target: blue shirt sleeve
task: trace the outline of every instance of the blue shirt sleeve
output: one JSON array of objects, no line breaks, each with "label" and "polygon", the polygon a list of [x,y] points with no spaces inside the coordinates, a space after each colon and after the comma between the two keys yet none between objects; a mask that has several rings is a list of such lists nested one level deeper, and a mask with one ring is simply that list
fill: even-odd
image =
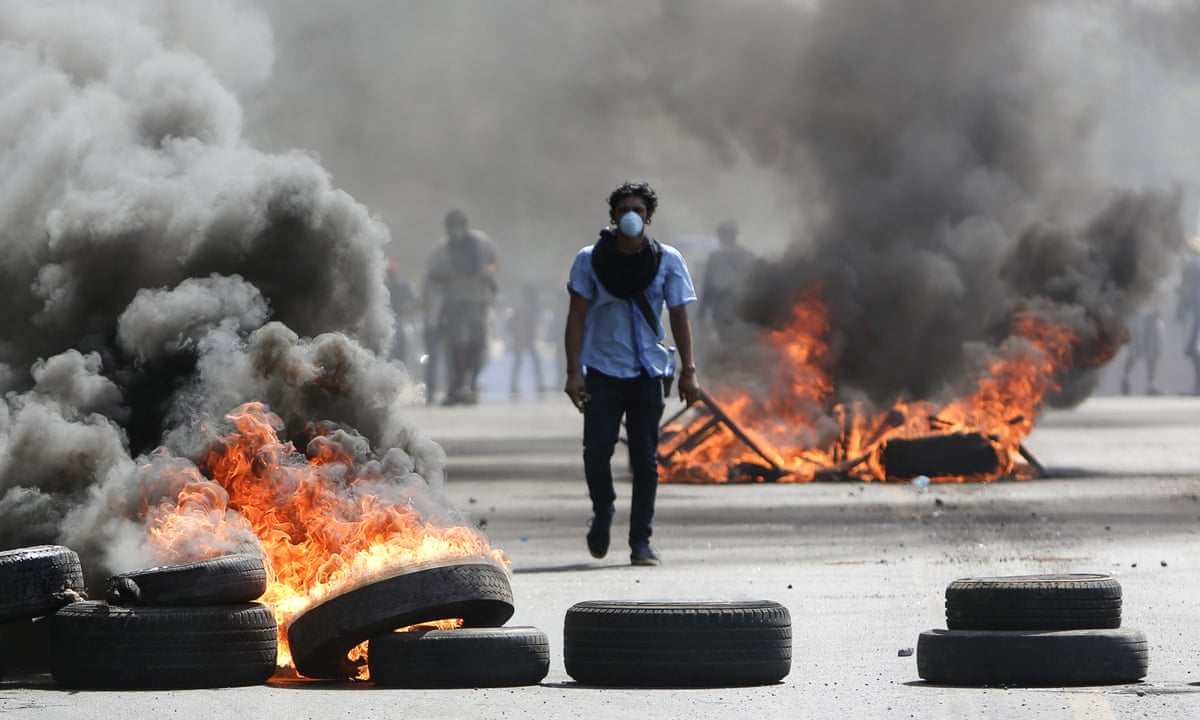
[{"label": "blue shirt sleeve", "polygon": [[667,264],[664,280],[664,300],[669,309],[696,302],[697,298],[691,277],[683,257],[675,248],[665,248],[663,259]]},{"label": "blue shirt sleeve", "polygon": [[567,285],[567,289],[580,295],[590,301],[596,300],[596,280],[591,270],[591,256],[592,246],[587,246],[579,251],[576,256],[571,269]]}]

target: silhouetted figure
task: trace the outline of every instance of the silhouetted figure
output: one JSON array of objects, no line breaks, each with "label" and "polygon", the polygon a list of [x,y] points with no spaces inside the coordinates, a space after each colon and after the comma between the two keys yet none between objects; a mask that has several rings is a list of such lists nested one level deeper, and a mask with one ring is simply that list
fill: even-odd
[{"label": "silhouetted figure", "polygon": [[724,343],[733,339],[734,330],[741,324],[736,305],[755,259],[754,255],[739,243],[739,227],[732,221],[724,221],[717,226],[718,248],[712,252],[706,263],[699,301],[698,317],[702,321],[707,321],[718,341]]},{"label": "silhouetted figure", "polygon": [[1129,396],[1132,391],[1132,373],[1139,361],[1145,363],[1147,379],[1146,395],[1159,395],[1161,391],[1156,382],[1158,365],[1165,336],[1165,325],[1158,303],[1156,303],[1138,316],[1129,327],[1130,337],[1121,380],[1121,393]]},{"label": "silhouetted figure", "polygon": [[1193,236],[1190,240],[1184,254],[1177,312],[1177,319],[1187,327],[1184,353],[1193,363],[1194,377],[1193,394],[1200,395],[1200,238]]},{"label": "silhouetted figure", "polygon": [[541,334],[542,309],[537,286],[530,282],[522,285],[521,296],[514,305],[510,323],[510,331],[513,344],[513,361],[510,380],[510,394],[515,397],[519,394],[519,376],[523,363],[523,359],[528,356],[532,365],[535,382],[535,393],[541,393],[545,388],[540,358],[537,347]]},{"label": "silhouetted figure", "polygon": [[495,281],[498,259],[494,245],[484,233],[469,228],[467,216],[462,210],[454,209],[445,216],[446,240],[435,249],[429,261],[425,287],[426,323],[433,328],[432,338],[427,331],[427,346],[432,345],[427,373],[427,393],[431,403],[435,391],[437,350],[444,350],[450,375],[444,405],[473,404],[478,401],[477,379],[485,361],[489,324],[497,290]]},{"label": "silhouetted figure", "polygon": [[419,300],[413,284],[401,274],[401,266],[395,262],[389,262],[387,268],[387,285],[390,297],[390,302],[395,318],[395,326],[390,358],[403,362],[411,372],[416,346],[416,331],[419,320]]}]

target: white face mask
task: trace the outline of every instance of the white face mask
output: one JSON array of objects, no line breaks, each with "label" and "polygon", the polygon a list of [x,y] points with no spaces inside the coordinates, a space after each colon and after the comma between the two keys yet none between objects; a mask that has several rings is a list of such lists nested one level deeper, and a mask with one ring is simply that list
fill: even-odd
[{"label": "white face mask", "polygon": [[620,218],[619,225],[620,232],[625,236],[631,238],[635,238],[640,236],[644,228],[644,223],[641,217],[635,212],[629,211]]}]

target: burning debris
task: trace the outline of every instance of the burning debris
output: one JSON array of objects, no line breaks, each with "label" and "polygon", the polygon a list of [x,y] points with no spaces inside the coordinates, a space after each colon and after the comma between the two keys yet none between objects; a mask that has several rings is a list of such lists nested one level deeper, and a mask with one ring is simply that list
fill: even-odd
[{"label": "burning debris", "polygon": [[230,3],[205,8],[203,19],[186,5],[65,3],[43,6],[7,4],[0,8],[0,94],[6,111],[0,132],[0,243],[4,248],[0,365],[0,547],[60,543],[78,551],[92,588],[112,573],[245,551],[266,558],[269,580],[265,599],[282,631],[307,606],[411,564],[469,555],[504,562],[482,534],[446,505],[441,490],[445,454],[406,420],[402,407],[417,397],[404,367],[382,358],[393,331],[385,281],[387,228],[338,188],[312,156],[298,152],[268,154],[252,148],[242,136],[242,112],[237,97],[270,74],[270,29],[259,12]]},{"label": "burning debris", "polygon": [[778,392],[758,399],[746,389],[729,384],[717,392],[723,402],[706,396],[700,409],[683,411],[665,423],[660,455],[663,480],[680,482],[807,481],[822,479],[892,480],[925,475],[939,481],[988,480],[1011,476],[1032,477],[1043,469],[1021,443],[1048,394],[1059,389],[1059,378],[1080,363],[1096,364],[1111,357],[1122,335],[1115,334],[1107,345],[1095,340],[1087,344],[1067,326],[1044,321],[1033,311],[1016,311],[1007,328],[1007,336],[990,358],[985,354],[969,384],[962,383],[943,400],[897,401],[887,410],[874,410],[868,401],[838,402],[830,376],[829,326],[823,299],[812,291],[799,302],[790,326],[766,334],[756,378],[776,378]]},{"label": "burning debris", "polygon": [[[478,530],[464,525],[439,526],[433,518],[439,510],[428,497],[428,486],[414,473],[412,460],[396,448],[379,459],[371,459],[366,440],[333,425],[311,424],[305,428],[306,443],[299,448],[277,436],[283,422],[258,403],[248,404],[230,415],[236,429],[216,439],[197,467],[177,465],[175,482],[180,488],[174,499],[146,509],[150,542],[162,557],[199,548],[236,546],[250,538],[261,546],[273,573],[263,600],[274,609],[280,627],[286,628],[311,605],[392,575],[399,568],[445,558],[486,556],[502,567],[506,562]],[[280,664],[291,665],[287,645],[281,642]]]},{"label": "burning debris", "polygon": [[936,435],[908,439],[900,438],[889,441],[881,446],[880,461],[889,477],[912,478],[920,476],[959,477],[991,477],[999,469],[1000,463],[995,447],[987,437],[977,432]]},{"label": "burning debris", "polygon": [[[867,480],[905,479],[922,474],[941,481],[988,480],[1009,476],[1028,477],[1042,470],[1022,444],[1044,405],[1061,393],[1075,401],[1075,390],[1128,339],[1120,313],[1134,304],[1141,290],[1132,278],[1161,266],[1182,240],[1176,199],[1147,195],[1119,197],[1078,233],[1028,231],[1004,266],[1036,268],[1041,278],[1013,270],[1004,305],[992,311],[1004,317],[978,339],[961,342],[957,369],[930,398],[913,399],[907,391],[869,392],[854,384],[860,361],[850,352],[855,343],[875,333],[869,318],[847,327],[836,303],[845,302],[847,288],[832,277],[812,283],[799,294],[788,317],[762,330],[757,346],[741,345],[739,369],[708,385],[717,387],[701,412],[679,414],[666,422],[660,456],[666,481],[723,482],[732,479],[806,481],[831,477]],[[1141,254],[1147,267],[1122,265],[1119,258],[1137,258]],[[1044,266],[1031,265],[1028,256],[1056,256]],[[857,312],[867,308],[856,298]],[[778,270],[764,266],[766,276]]]},{"label": "burning debris", "polygon": [[[992,479],[1033,472],[1020,447],[1045,405],[1078,403],[1092,391],[1098,370],[1126,340],[1125,324],[1169,272],[1184,241],[1181,192],[1164,181],[1161,188],[1106,167],[1113,137],[1101,120],[1113,88],[1067,59],[1078,50],[1066,37],[1087,26],[1120,57],[1138,51],[1111,35],[1121,22],[1106,10],[1087,12],[1075,4],[1017,2],[979,6],[927,0],[897,5],[880,0],[816,3],[790,60],[770,69],[749,67],[741,85],[755,87],[753,70],[775,82],[775,101],[740,94],[686,107],[711,137],[744,147],[796,183],[809,224],[779,259],[760,261],[748,279],[737,309],[754,330],[744,341],[714,349],[705,363],[706,388],[733,423],[713,429],[705,412],[681,415],[665,427],[663,479],[684,482],[779,479],[803,482],[829,476],[868,480],[902,479],[919,470],[937,480]],[[703,24],[704,12],[682,13]],[[927,450],[942,456],[930,466]]]}]

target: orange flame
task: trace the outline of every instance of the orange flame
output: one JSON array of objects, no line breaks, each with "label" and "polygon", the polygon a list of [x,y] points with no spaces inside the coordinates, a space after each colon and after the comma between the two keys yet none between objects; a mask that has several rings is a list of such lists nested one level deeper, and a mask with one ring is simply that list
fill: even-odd
[{"label": "orange flame", "polygon": [[941,475],[930,478],[935,481],[988,481],[1007,476],[1029,477],[1028,468],[1021,459],[1021,441],[1031,432],[1046,395],[1059,389],[1059,373],[1080,363],[1096,366],[1110,358],[1117,347],[1105,347],[1084,358],[1083,341],[1066,325],[1046,320],[1030,310],[1018,310],[1010,321],[1007,338],[964,396],[945,402],[896,400],[887,410],[872,409],[864,402],[833,403],[831,328],[819,285],[806,291],[795,304],[789,324],[762,335],[763,366],[754,368],[753,382],[730,381],[710,394],[743,434],[743,438],[702,412],[687,411],[664,427],[659,477],[665,482],[722,482],[771,476],[785,482],[806,482],[823,477],[891,481],[882,459],[887,441],[956,433],[977,433],[994,446],[999,463],[996,471],[969,477]]},{"label": "orange flame", "polygon": [[268,588],[261,601],[272,607],[280,627],[280,666],[292,666],[285,632],[292,619],[317,602],[394,573],[397,568],[428,561],[461,557],[484,557],[506,567],[507,561],[474,527],[438,526],[416,508],[419,490],[406,494],[371,463],[357,468],[350,453],[326,433],[310,439],[305,455],[277,436],[283,421],[256,401],[227,415],[235,429],[215,442],[198,468],[174,468],[184,476],[170,481],[183,484],[176,501],[145,509],[150,521],[149,543],[163,561],[189,560],[218,555],[251,537],[260,545],[270,571]]}]

